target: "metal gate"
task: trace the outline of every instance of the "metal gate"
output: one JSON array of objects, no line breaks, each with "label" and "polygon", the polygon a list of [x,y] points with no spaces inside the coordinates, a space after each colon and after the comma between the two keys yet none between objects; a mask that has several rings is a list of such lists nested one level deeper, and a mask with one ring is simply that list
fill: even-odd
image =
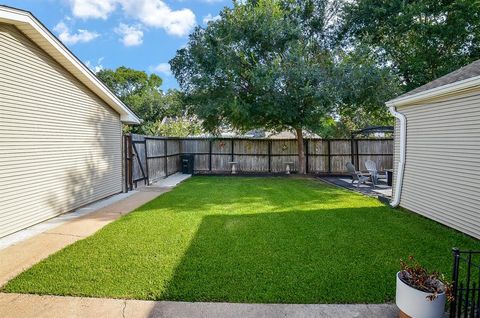
[{"label": "metal gate", "polygon": [[453,250],[453,258],[454,258],[452,279],[453,283],[453,293],[454,299],[450,305],[450,318],[458,318],[462,317],[467,318],[480,318],[480,251],[461,251],[455,247]]}]

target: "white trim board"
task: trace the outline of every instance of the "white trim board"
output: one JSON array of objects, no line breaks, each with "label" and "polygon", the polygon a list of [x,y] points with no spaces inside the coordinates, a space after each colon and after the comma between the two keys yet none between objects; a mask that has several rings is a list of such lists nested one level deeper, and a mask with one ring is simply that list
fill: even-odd
[{"label": "white trim board", "polygon": [[436,98],[441,97],[445,97],[450,95],[455,94],[475,88],[480,88],[480,76],[476,76],[471,78],[448,84],[417,93],[409,96],[401,97],[401,96],[394,99],[386,102],[386,106],[391,107],[391,106],[398,107],[416,104]]}]

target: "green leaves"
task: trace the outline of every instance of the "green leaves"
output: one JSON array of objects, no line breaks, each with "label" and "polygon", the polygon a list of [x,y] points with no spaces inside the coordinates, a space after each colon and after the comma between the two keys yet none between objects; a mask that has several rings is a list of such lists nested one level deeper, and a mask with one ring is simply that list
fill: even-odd
[{"label": "green leaves", "polygon": [[353,3],[346,5],[343,16],[344,28],[343,32],[351,43],[357,45],[358,41],[378,51],[380,61],[391,64],[399,77],[404,81],[407,90],[415,88],[480,58],[480,1],[458,0],[454,1],[422,0],[411,1],[397,0],[380,1],[372,0],[359,0]]},{"label": "green leaves", "polygon": [[379,65],[376,60],[375,56],[368,47],[360,46],[347,54],[339,54],[335,70],[336,74],[335,81],[337,105],[336,112],[339,116],[345,129],[349,132],[373,125],[391,125],[393,120],[387,113],[387,109],[384,105],[385,101],[393,98],[402,92],[401,84],[398,78],[392,71],[390,67]]},{"label": "green leaves", "polygon": [[[325,89],[332,64],[332,58],[327,49],[319,45],[317,39],[324,37],[325,30],[318,22],[326,10],[327,1],[290,1],[258,0],[260,1],[235,2],[233,10],[227,8],[220,14],[221,19],[209,24],[205,29],[198,28],[191,35],[187,47],[177,52],[176,56],[171,62],[172,69],[195,112],[202,119],[206,129],[213,130],[226,123],[237,129],[243,130],[259,128],[278,130],[288,128],[306,128],[328,115],[333,107],[332,98],[327,95],[331,92]],[[309,24],[315,15],[315,24]]]},{"label": "green leaves", "polygon": [[180,50],[171,62],[172,70],[188,99],[194,113],[202,120],[205,129],[214,132],[220,127],[226,124],[240,130],[256,129],[277,130],[300,128],[309,130],[332,137],[345,137],[353,130],[374,124],[390,124],[390,118],[383,103],[400,92],[400,82],[389,66],[379,62],[377,52],[369,47],[352,50],[347,54],[335,47],[337,37],[335,33],[342,2],[321,0],[260,0],[256,1],[235,2],[234,8],[222,11],[220,19],[204,28],[198,28],[191,35],[186,48]]},{"label": "green leaves", "polygon": [[[115,70],[107,69],[99,71],[96,75],[128,106],[143,120],[142,125],[130,127],[126,127],[125,129],[132,132],[146,134],[154,134],[166,131],[165,128],[160,129],[162,121],[165,117],[181,117],[186,114],[187,110],[184,101],[183,94],[176,90],[170,90],[165,94],[161,91],[162,80],[158,75],[154,74],[148,75],[146,72],[132,69],[122,66]],[[171,133],[179,132],[181,136],[185,135],[179,127],[167,131]],[[183,120],[176,124],[182,126]],[[178,135],[169,135],[173,137]]]}]

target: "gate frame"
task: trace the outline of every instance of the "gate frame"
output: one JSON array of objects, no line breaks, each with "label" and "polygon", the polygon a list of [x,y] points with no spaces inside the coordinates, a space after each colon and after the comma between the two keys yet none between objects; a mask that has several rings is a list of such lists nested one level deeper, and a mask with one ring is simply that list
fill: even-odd
[{"label": "gate frame", "polygon": [[[467,318],[476,318],[480,317],[480,264],[474,264],[472,258],[475,254],[480,261],[480,251],[471,251],[473,250],[462,251],[457,248],[452,248],[453,259],[452,282],[453,284],[452,291],[454,298],[450,304],[450,309],[449,318],[458,318],[462,317]],[[459,277],[461,277],[460,266],[462,262],[466,265],[466,286],[463,281],[459,282]],[[472,271],[476,269],[477,271],[477,277],[473,277],[479,281],[472,281]]]}]

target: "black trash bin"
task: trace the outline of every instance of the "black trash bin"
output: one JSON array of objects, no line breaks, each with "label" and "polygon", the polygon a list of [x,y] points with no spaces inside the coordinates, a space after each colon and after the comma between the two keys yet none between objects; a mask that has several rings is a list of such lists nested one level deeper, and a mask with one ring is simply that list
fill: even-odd
[{"label": "black trash bin", "polygon": [[192,174],[193,176],[194,168],[194,155],[188,154],[184,154],[186,155],[181,155],[181,165],[182,169],[181,170],[183,174]]}]

